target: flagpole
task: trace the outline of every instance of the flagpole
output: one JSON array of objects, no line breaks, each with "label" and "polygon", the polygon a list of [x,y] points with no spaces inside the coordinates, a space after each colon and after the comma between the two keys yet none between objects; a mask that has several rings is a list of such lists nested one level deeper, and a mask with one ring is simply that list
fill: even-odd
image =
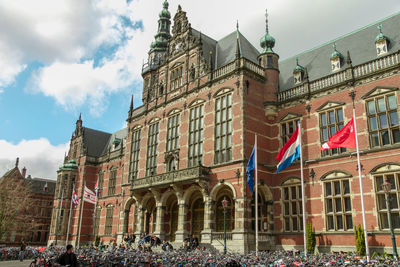
[{"label": "flagpole", "polygon": [[301,180],[302,200],[302,213],[303,229],[304,249],[304,254],[307,259],[307,248],[306,229],[306,218],[305,203],[305,199],[304,180],[303,164],[302,145],[302,130],[300,126],[300,122],[298,122],[298,126],[300,141],[300,162],[301,176]]},{"label": "flagpole", "polygon": [[74,182],[72,189],[71,201],[70,206],[69,216],[67,230],[66,243],[65,241],[66,245],[67,245],[69,237],[70,229],[71,220],[72,216],[71,215],[72,213],[73,199],[75,187],[75,183]]},{"label": "flagpole", "polygon": [[[82,200],[81,207],[80,218],[79,225],[79,229],[77,243],[77,248],[79,248],[80,244],[81,228],[83,214],[84,204],[85,200],[84,202],[84,192],[82,192],[81,202]],[[83,190],[86,186],[86,183],[84,181],[84,185]]]},{"label": "flagpole", "polygon": [[61,198],[59,202],[59,209],[57,221],[56,228],[56,236],[55,245],[57,245],[58,241],[58,233],[59,233],[61,229],[60,224],[62,223],[61,220],[61,214],[63,206],[64,190],[64,188],[62,188],[62,191]]},{"label": "flagpole", "polygon": [[255,237],[256,243],[256,256],[258,256],[258,215],[258,172],[257,149],[257,134],[255,134],[255,229],[256,239]]},{"label": "flagpole", "polygon": [[[98,227],[95,225],[96,219],[96,214],[98,199],[98,190],[99,192],[98,188],[95,188],[96,201],[94,206],[93,217],[93,229],[92,233],[93,245],[96,237],[95,236],[95,227]],[[99,178],[98,180],[97,178],[96,187],[98,187],[98,182]]]},{"label": "flagpole", "polygon": [[354,91],[353,91],[349,93],[349,94],[352,99],[353,103],[353,115],[354,127],[356,144],[357,158],[358,170],[360,189],[361,198],[362,214],[363,222],[364,234],[365,244],[366,250],[367,262],[370,262],[370,258],[368,242],[367,228],[366,221],[365,209],[364,200],[364,196],[362,179],[361,166],[360,158],[359,149],[358,137],[356,120],[355,109],[355,95],[356,95]]}]

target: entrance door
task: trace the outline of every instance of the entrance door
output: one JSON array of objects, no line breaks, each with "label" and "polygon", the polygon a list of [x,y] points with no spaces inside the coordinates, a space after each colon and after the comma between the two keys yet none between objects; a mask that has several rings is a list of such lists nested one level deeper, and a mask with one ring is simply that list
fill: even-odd
[{"label": "entrance door", "polygon": [[192,223],[191,232],[193,235],[198,237],[199,241],[201,240],[201,231],[203,230],[204,224],[204,203],[201,198],[198,198],[194,203],[192,207]]},{"label": "entrance door", "polygon": [[171,224],[170,238],[171,242],[173,242],[175,241],[176,233],[178,227],[178,223],[179,209],[176,201],[172,206],[171,211],[171,221],[170,226]]}]

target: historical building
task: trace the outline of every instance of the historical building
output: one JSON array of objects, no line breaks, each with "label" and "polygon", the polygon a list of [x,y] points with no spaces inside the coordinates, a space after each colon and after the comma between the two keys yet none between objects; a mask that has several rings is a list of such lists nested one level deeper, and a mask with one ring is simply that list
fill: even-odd
[{"label": "historical building", "polygon": [[29,208],[24,214],[20,214],[16,219],[16,223],[9,229],[0,241],[0,244],[10,246],[19,245],[23,240],[30,245],[37,246],[46,245],[48,240],[51,222],[56,181],[55,180],[39,178],[33,178],[29,174],[26,178],[27,169],[24,167],[20,172],[19,165],[19,160],[17,157],[15,167],[5,173],[0,179],[16,179],[24,181],[28,185],[29,193],[29,202],[32,204]]},{"label": "historical building", "polygon": [[86,203],[81,217],[82,201],[73,211],[69,230],[67,216],[61,219],[60,231],[55,230],[58,212],[54,212],[50,240],[58,231],[63,241],[69,232],[69,242],[76,242],[79,231],[81,244],[91,242],[97,234],[106,242],[113,239],[120,241],[124,233],[150,233],[179,244],[190,234],[198,236],[203,244],[222,249],[224,221],[222,201],[225,197],[228,201],[226,228],[227,227],[228,250],[246,251],[255,249],[255,201],[246,184],[245,169],[257,134],[258,140],[259,196],[259,249],[301,248],[303,244],[299,161],[276,175],[276,155],[295,129],[295,122],[300,121],[303,134],[303,152],[305,164],[305,194],[307,221],[312,223],[317,235],[317,246],[320,251],[355,250],[353,227],[362,223],[357,164],[354,149],[337,149],[320,152],[321,145],[352,118],[352,100],[348,92],[356,92],[355,103],[360,146],[369,241],[371,248],[377,250],[391,244],[388,227],[387,210],[381,185],[386,178],[392,183],[392,215],[396,232],[400,231],[400,168],[399,89],[400,83],[399,38],[400,12],[387,18],[283,61],[274,51],[275,40],[269,33],[268,24],[260,42],[261,52],[245,38],[238,28],[220,40],[216,40],[192,28],[187,16],[180,6],[172,19],[165,0],[158,22],[158,31],[148,53],[148,61],[142,68],[143,84],[142,105],[134,109],[132,101],[127,118],[128,127],[112,134],[84,127],[80,116],[72,137],[70,151],[58,173],[55,206],[61,206],[64,214],[68,213],[73,183],[80,197],[85,184],[92,190],[97,180],[101,190],[97,207]]}]

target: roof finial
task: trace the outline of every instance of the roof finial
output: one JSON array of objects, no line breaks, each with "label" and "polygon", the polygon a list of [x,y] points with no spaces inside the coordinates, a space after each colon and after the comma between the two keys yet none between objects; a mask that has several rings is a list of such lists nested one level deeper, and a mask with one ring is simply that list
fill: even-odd
[{"label": "roof finial", "polygon": [[239,29],[239,23],[237,19],[237,21],[236,28],[238,32]]},{"label": "roof finial", "polygon": [[133,110],[133,95],[132,93],[131,99],[129,113],[131,114]]},{"label": "roof finial", "polygon": [[380,24],[376,27],[379,29],[380,33],[382,33],[382,24]]},{"label": "roof finial", "polygon": [[79,120],[80,122],[81,118],[81,113],[80,113],[78,121]]},{"label": "roof finial", "polygon": [[333,45],[334,50],[336,50],[336,42],[334,42]]},{"label": "roof finial", "polygon": [[266,33],[269,33],[268,24],[268,13],[267,8],[265,12],[266,22]]},{"label": "roof finial", "polygon": [[15,167],[18,167],[19,163],[19,157],[17,157],[16,160]]},{"label": "roof finial", "polygon": [[299,60],[297,56],[296,59],[296,65],[299,65]]}]

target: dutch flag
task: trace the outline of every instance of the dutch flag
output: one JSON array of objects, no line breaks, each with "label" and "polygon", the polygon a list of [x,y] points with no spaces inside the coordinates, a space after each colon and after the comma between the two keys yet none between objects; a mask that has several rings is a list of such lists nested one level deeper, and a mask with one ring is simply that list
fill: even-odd
[{"label": "dutch flag", "polygon": [[278,173],[283,170],[290,166],[292,162],[298,158],[300,158],[300,140],[299,127],[297,127],[295,131],[288,141],[282,148],[278,154],[276,158],[279,162],[277,166],[277,173]]}]

